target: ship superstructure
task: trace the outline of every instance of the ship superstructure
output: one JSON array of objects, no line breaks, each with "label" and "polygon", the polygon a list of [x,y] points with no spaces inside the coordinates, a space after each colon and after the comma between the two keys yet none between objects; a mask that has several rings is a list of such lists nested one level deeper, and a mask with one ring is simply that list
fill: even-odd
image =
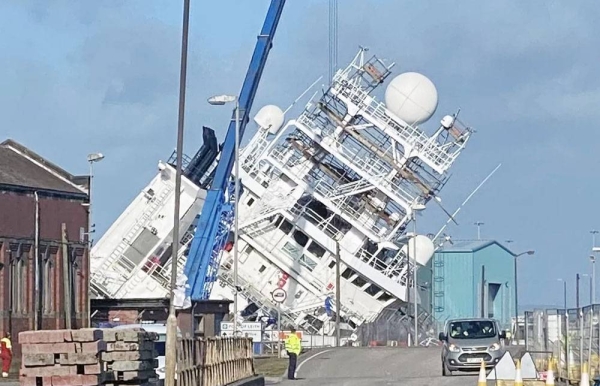
[{"label": "ship superstructure", "polygon": [[[233,273],[232,248],[239,248],[238,282],[244,315],[277,315],[277,306],[270,295],[277,288],[283,288],[288,295],[280,310],[283,322],[301,327],[311,332],[332,333],[330,305],[341,300],[341,315],[351,328],[374,318],[386,307],[401,307],[410,301],[413,269],[428,263],[435,247],[429,237],[408,233],[408,226],[417,208],[439,199],[437,195],[447,179],[449,169],[465,147],[472,132],[453,115],[445,115],[431,136],[417,126],[431,118],[437,107],[437,91],[429,79],[417,73],[401,73],[387,85],[383,102],[374,97],[390,77],[393,66],[361,49],[350,64],[336,73],[326,91],[311,100],[299,116],[286,122],[283,111],[275,105],[265,106],[256,114],[257,132],[240,154],[240,177],[243,187],[239,210],[239,245],[229,245],[222,251],[218,275],[220,286],[214,287],[213,296],[231,296]],[[172,229],[174,170],[170,164],[160,162],[158,175],[140,194],[92,250],[92,286],[102,297],[163,297],[169,294],[169,248]],[[184,177],[182,198],[181,252],[178,265],[181,274],[198,215],[204,203],[208,178],[216,162],[212,156],[195,178]],[[338,252],[341,259],[341,299],[335,299],[335,262]]]},{"label": "ship superstructure", "polygon": [[[269,314],[273,314],[275,307],[270,295],[275,288],[283,288],[289,294],[282,307],[287,321],[315,332],[320,331],[328,320],[326,300],[335,300],[335,253],[340,253],[342,263],[341,314],[351,326],[361,324],[394,303],[400,304],[408,301],[414,265],[426,265],[433,253],[433,243],[425,236],[408,235],[406,230],[417,206],[425,204],[439,192],[447,177],[447,172],[469,140],[471,132],[453,116],[445,116],[432,137],[414,125],[430,118],[437,106],[437,92],[428,79],[417,73],[404,73],[392,80],[386,91],[386,103],[379,102],[372,94],[390,76],[392,67],[374,56],[367,59],[365,50],[361,49],[350,65],[336,73],[328,90],[308,104],[298,118],[288,121],[281,129],[277,124],[262,125],[241,156],[241,179],[245,191],[240,209],[240,262],[238,275],[245,297]],[[283,113],[273,105],[259,111],[257,123],[269,116],[271,122],[284,122]],[[220,275],[224,283],[232,284],[231,259],[229,255],[222,263]],[[415,253],[406,254],[408,240]]]}]

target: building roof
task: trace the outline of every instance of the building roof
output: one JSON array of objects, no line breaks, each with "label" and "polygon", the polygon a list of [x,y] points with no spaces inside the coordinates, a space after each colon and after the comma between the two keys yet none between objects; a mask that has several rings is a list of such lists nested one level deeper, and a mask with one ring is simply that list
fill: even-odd
[{"label": "building roof", "polygon": [[446,253],[472,253],[483,249],[495,244],[496,245],[503,249],[512,256],[517,256],[514,252],[510,250],[502,244],[495,240],[458,240],[453,242],[453,244],[447,243],[437,252]]},{"label": "building roof", "polygon": [[85,187],[88,183],[83,183],[87,178],[78,177],[69,173],[18,143],[10,139],[0,143],[0,186],[34,190],[37,189],[47,191],[83,195],[87,195],[87,191]]}]

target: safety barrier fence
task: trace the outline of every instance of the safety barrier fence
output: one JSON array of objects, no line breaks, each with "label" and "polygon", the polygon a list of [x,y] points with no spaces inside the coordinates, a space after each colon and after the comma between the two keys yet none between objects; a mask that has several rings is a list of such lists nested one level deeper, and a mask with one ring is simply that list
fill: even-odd
[{"label": "safety barrier fence", "polygon": [[[529,311],[525,312],[525,345],[527,350],[531,352],[544,352],[555,358],[558,363],[557,369],[558,377],[566,381],[575,382],[580,380],[581,368],[584,362],[589,364],[590,378],[593,379],[600,374],[600,304],[573,309],[550,309]],[[543,363],[535,364],[543,368]]]},{"label": "safety barrier fence", "polygon": [[177,376],[178,386],[223,386],[255,375],[252,340],[248,338],[236,337],[214,338],[184,338],[178,340],[177,355]]}]

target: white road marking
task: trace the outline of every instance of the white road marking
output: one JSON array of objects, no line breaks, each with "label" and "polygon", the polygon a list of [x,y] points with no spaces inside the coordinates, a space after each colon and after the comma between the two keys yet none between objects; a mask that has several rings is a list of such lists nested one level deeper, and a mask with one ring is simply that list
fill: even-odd
[{"label": "white road marking", "polygon": [[298,365],[295,372],[294,377],[297,377],[298,372],[302,366],[304,364],[310,360],[320,355],[328,352],[333,351],[333,349],[329,349],[317,353],[305,359],[305,360],[298,364]]}]

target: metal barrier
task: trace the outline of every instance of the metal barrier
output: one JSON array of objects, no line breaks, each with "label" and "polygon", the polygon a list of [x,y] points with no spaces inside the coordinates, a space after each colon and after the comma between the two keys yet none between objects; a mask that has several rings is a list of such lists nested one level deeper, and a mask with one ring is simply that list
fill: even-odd
[{"label": "metal barrier", "polygon": [[556,370],[558,378],[575,383],[580,380],[580,371],[583,363],[587,362],[589,366],[590,378],[593,379],[600,375],[600,304],[576,309],[550,309],[529,311],[525,313],[525,344],[528,351],[540,351],[551,352],[553,357],[557,359],[558,365]]},{"label": "metal barrier", "polygon": [[177,355],[177,378],[179,386],[221,386],[254,376],[255,372],[253,358],[252,342],[250,338],[235,337],[215,338],[186,338],[178,340]]}]

